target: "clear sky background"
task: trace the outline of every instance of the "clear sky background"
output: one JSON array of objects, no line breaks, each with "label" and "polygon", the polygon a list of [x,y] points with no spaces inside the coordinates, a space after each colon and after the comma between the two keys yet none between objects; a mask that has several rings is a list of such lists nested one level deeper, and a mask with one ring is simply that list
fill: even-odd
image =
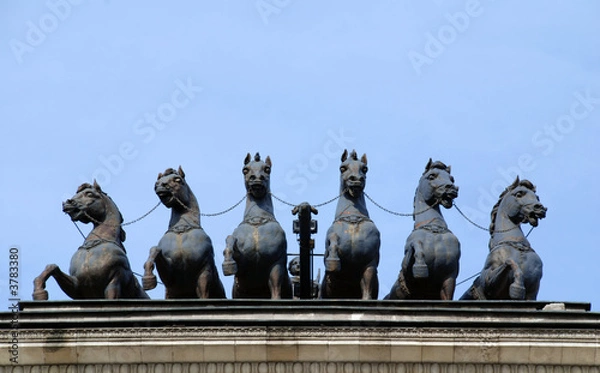
[{"label": "clear sky background", "polygon": [[[478,224],[488,226],[490,211],[501,190],[519,176],[532,180],[548,213],[528,238],[545,263],[538,300],[588,302],[600,311],[598,221],[600,86],[600,4],[596,1],[500,1],[482,0],[366,1],[224,0],[205,2],[112,1],[52,0],[45,2],[2,2],[0,9],[0,91],[2,180],[0,198],[0,263],[0,299],[8,304],[8,254],[14,244],[20,249],[20,298],[31,300],[32,281],[48,263],[56,263],[65,271],[82,238],[60,206],[83,183],[96,179],[119,206],[126,222],[141,216],[159,201],[152,189],[158,173],[181,164],[204,213],[219,212],[236,203],[245,193],[241,170],[246,153],[269,155],[273,162],[271,185],[274,194],[293,203],[326,201],[338,194],[340,156],[344,148],[366,154],[370,162],[366,192],[384,207],[399,212],[411,212],[415,187],[429,157],[449,163],[460,190],[456,203]],[[413,220],[386,213],[368,202],[369,213],[381,232],[380,299],[395,281]],[[481,270],[488,251],[489,234],[470,225],[453,209],[444,211],[448,225],[463,244],[459,282]],[[170,212],[163,205],[145,219],[126,228],[128,254],[133,269],[140,274],[149,250],[166,231]],[[226,238],[242,219],[243,205],[222,216],[201,220],[214,245],[219,270]],[[298,251],[289,207],[275,201],[277,218],[286,231],[290,253]],[[324,252],[324,234],[334,218],[335,203],[320,208],[315,252]],[[51,278],[47,284],[51,300],[68,299]],[[163,287],[149,292],[152,298],[163,299]],[[470,281],[457,287],[455,299],[468,289]],[[230,298],[232,278],[221,275]],[[320,259],[315,259],[316,270],[323,267]],[[86,234],[91,227],[79,224]]]}]

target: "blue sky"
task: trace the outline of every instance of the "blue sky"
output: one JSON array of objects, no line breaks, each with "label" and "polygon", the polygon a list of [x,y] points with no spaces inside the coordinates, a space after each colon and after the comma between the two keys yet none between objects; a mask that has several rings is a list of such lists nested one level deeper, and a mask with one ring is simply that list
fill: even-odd
[{"label": "blue sky", "polygon": [[[230,0],[179,3],[54,0],[45,2],[4,2],[0,7],[0,69],[2,76],[0,95],[3,182],[0,197],[1,246],[6,256],[14,244],[20,248],[20,298],[31,300],[32,280],[49,263],[56,263],[65,271],[82,238],[61,208],[61,201],[73,195],[79,184],[96,179],[120,208],[126,222],[141,216],[159,201],[152,189],[158,173],[181,164],[204,213],[222,211],[245,195],[241,170],[246,152],[270,155],[273,162],[272,192],[291,203],[325,201],[337,195],[339,158],[346,147],[370,159],[366,193],[388,209],[410,213],[417,181],[429,157],[450,164],[460,191],[456,203],[476,222],[487,227],[491,209],[500,191],[518,175],[537,184],[539,197],[549,212],[528,238],[545,263],[539,300],[590,302],[596,312],[600,304],[597,233],[598,140],[600,133],[600,49],[598,44],[600,3],[593,1],[498,2],[489,0],[355,1],[303,2],[292,0]],[[405,239],[412,229],[412,219],[393,216],[368,203],[371,216],[381,232],[380,299],[388,292],[399,271]],[[443,211],[448,224],[463,245],[459,282],[481,270],[487,253],[489,234],[472,226],[453,209]],[[145,219],[126,228],[128,238],[125,243],[133,270],[140,272],[149,251],[166,230],[170,212],[162,206]],[[221,216],[201,220],[214,245],[219,269],[226,238],[242,219],[243,206]],[[323,253],[325,231],[334,218],[335,203],[320,208],[315,252]],[[287,234],[289,252],[297,251],[290,208],[275,201],[276,215]],[[0,300],[8,299],[8,264],[0,268]],[[51,299],[67,299],[52,279],[47,283]],[[163,299],[162,287],[148,293],[152,298]],[[230,297],[232,278],[221,276]],[[466,290],[471,281],[457,287],[455,299]]]}]

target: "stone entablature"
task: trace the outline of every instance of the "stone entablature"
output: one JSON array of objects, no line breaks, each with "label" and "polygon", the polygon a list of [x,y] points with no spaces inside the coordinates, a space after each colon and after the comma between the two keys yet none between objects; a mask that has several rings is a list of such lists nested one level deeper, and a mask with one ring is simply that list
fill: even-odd
[{"label": "stone entablature", "polygon": [[[0,373],[99,373],[110,372],[127,373],[310,372],[495,373],[600,373],[600,314],[589,312],[589,304],[571,303],[547,308],[548,302],[326,301],[256,301],[234,300],[212,301],[195,300],[159,301],[102,301],[23,302],[19,318],[19,365],[10,365],[8,348],[0,350]],[[2,340],[10,341],[10,314],[2,313]]]}]

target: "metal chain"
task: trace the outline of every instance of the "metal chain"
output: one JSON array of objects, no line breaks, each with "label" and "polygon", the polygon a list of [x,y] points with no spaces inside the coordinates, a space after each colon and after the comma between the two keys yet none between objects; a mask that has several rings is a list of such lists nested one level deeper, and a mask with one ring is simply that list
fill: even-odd
[{"label": "metal chain", "polygon": [[486,228],[476,223],[466,216],[461,210],[454,202],[453,205],[463,218],[466,220],[474,226],[480,229],[485,231],[489,231],[489,228]]},{"label": "metal chain", "polygon": [[344,192],[342,192],[337,196],[331,199],[319,204],[314,205],[313,207],[318,208],[319,208],[333,202],[341,197]]},{"label": "metal chain", "polygon": [[415,213],[401,213],[390,210],[384,207],[376,202],[365,192],[363,192],[365,195],[369,200],[371,202],[376,206],[382,210],[390,214],[403,217],[411,217],[419,215],[424,213],[434,208],[437,204],[437,203],[432,205],[425,209]]},{"label": "metal chain", "polygon": [[[489,228],[486,228],[476,223],[467,217],[454,202],[453,205],[457,210],[463,218],[464,218],[470,223],[476,227],[482,230],[489,232]],[[505,233],[518,228],[520,226],[516,226],[514,227],[502,230],[496,230],[492,232],[490,232],[490,234],[495,233]],[[531,231],[532,230],[530,230],[525,237],[527,237]]]},{"label": "metal chain", "polygon": [[273,198],[282,203],[291,207],[296,207],[296,205],[286,201],[278,197],[277,196],[270,192],[270,194]]},{"label": "metal chain", "polygon": [[247,197],[247,193],[236,203],[232,206],[222,211],[214,213],[203,213],[192,209],[182,202],[171,189],[167,185],[166,188],[170,191],[172,196],[180,206],[187,210],[191,212],[198,212],[200,216],[207,217],[214,217],[222,215],[227,213],[231,211],[241,204]]},{"label": "metal chain", "polygon": [[143,219],[152,213],[161,203],[160,200],[155,206],[146,213],[138,218],[128,222],[120,224],[123,226],[127,226],[135,223]]},{"label": "metal chain", "polygon": [[[322,207],[333,202],[338,199],[343,195],[344,191],[343,190],[340,194],[324,202],[318,204],[312,205],[313,207],[317,208]],[[296,207],[297,205],[284,200],[278,197],[271,192],[270,193],[270,194],[273,198],[282,203],[291,207]]]},{"label": "metal chain", "polygon": [[[147,212],[141,216],[140,217],[128,222],[119,224],[120,225],[111,225],[115,227],[124,226],[125,226],[133,224],[143,219],[152,213],[161,204],[160,200],[158,203]],[[82,210],[82,212],[89,220],[98,225],[102,224],[103,223],[94,218],[90,216],[87,212]]]},{"label": "metal chain", "polygon": [[231,211],[240,205],[247,197],[247,195],[243,195],[245,196],[235,204],[227,209],[224,210],[216,213],[200,213],[201,216],[208,217],[213,217],[222,215],[227,213]]}]

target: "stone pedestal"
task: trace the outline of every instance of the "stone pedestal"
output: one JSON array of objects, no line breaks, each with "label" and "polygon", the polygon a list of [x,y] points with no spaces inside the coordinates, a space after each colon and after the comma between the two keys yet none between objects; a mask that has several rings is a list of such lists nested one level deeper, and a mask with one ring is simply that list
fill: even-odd
[{"label": "stone pedestal", "polygon": [[[363,373],[600,373],[600,314],[589,312],[589,303],[550,304],[546,302],[335,301],[167,300],[130,300],[108,301],[85,301],[22,302],[16,329],[11,327],[12,314],[2,313],[1,339],[6,343],[0,351],[0,373],[223,373],[236,372],[259,373],[342,372]],[[18,365],[10,363],[11,333],[18,332]]]}]

